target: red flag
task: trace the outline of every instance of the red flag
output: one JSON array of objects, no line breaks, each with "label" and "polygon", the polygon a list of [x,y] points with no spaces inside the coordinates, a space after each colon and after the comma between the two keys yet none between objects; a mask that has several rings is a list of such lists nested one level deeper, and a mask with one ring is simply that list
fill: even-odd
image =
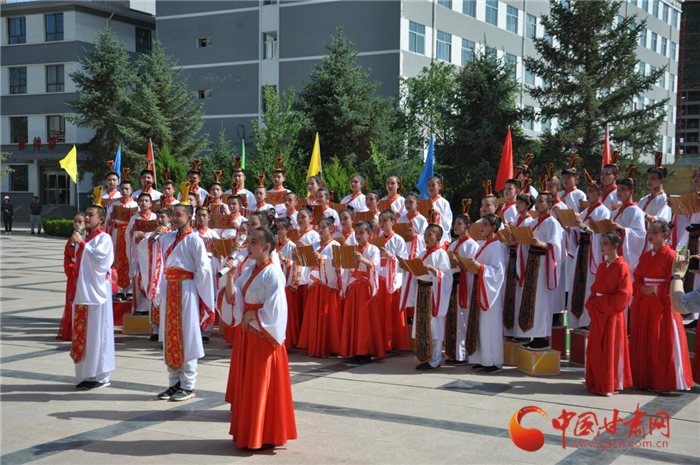
[{"label": "red flag", "polygon": [[603,167],[607,164],[611,164],[611,154],[609,138],[608,124],[606,122],[606,128],[604,146],[603,154],[602,167]]},{"label": "red flag", "polygon": [[498,175],[495,186],[496,193],[505,187],[506,180],[513,178],[514,174],[513,167],[513,163],[512,142],[510,128],[509,126],[501,158]]},{"label": "red flag", "polygon": [[149,141],[147,153],[147,169],[151,170],[153,173],[154,182],[153,185],[155,188],[156,184],[156,172],[155,165],[154,156],[151,139],[149,137]]}]

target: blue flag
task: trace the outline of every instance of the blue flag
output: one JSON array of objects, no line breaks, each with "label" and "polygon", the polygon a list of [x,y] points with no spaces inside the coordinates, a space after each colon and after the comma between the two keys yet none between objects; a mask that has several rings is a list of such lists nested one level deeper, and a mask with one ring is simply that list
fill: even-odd
[{"label": "blue flag", "polygon": [[118,174],[120,182],[121,180],[121,144],[120,144],[117,151],[114,161],[114,171]]},{"label": "blue flag", "polygon": [[432,135],[429,144],[428,151],[424,166],[422,172],[418,181],[417,186],[420,191],[422,199],[427,199],[429,195],[427,187],[428,183],[428,179],[433,176],[434,153],[434,140]]}]

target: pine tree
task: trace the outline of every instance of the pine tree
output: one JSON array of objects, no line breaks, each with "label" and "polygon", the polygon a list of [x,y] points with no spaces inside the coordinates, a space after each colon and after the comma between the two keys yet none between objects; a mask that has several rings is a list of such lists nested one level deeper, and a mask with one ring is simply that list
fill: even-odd
[{"label": "pine tree", "polygon": [[341,160],[354,153],[360,161],[366,159],[371,151],[370,142],[378,143],[381,151],[391,152],[395,151],[397,135],[395,128],[397,114],[392,100],[374,95],[381,83],[369,80],[370,72],[357,64],[358,52],[354,44],[343,33],[343,28],[338,26],[337,35],[326,47],[328,54],[324,56],[321,65],[315,65],[311,73],[309,82],[304,84],[295,108],[306,116],[309,122],[300,135],[300,144],[304,151],[310,156],[315,134],[320,133],[322,152],[326,157],[338,156]]},{"label": "pine tree", "polygon": [[219,132],[219,137],[210,154],[206,156],[202,157],[202,164],[200,168],[200,172],[202,180],[201,184],[207,191],[214,181],[214,170],[222,170],[222,175],[220,180],[224,191],[228,189],[235,166],[236,148],[232,146],[230,141],[227,139],[225,130],[223,124]]},{"label": "pine tree", "polygon": [[165,180],[162,176],[162,170],[165,168],[170,169],[171,179],[175,184],[176,189],[179,189],[179,184],[187,181],[187,173],[190,167],[180,162],[179,163],[171,153],[169,146],[165,146],[159,150],[158,154],[155,158],[155,162],[157,173],[158,188],[160,187]]},{"label": "pine tree", "polygon": [[[94,181],[100,181],[107,170],[106,161],[113,158],[123,137],[119,124],[127,110],[128,94],[137,77],[135,64],[131,62],[124,43],[119,43],[111,29],[107,28],[102,32],[96,35],[94,51],[88,51],[84,58],[80,60],[80,69],[68,74],[78,90],[79,100],[66,103],[75,114],[66,118],[79,127],[92,129],[95,133],[88,142],[77,146],[80,152],[86,152],[90,155],[79,171],[80,177],[86,172],[95,174]],[[131,155],[123,153],[122,165],[132,167],[136,161]]]},{"label": "pine tree", "polygon": [[641,109],[632,109],[632,99],[651,89],[666,69],[661,67],[646,75],[636,71],[637,62],[636,51],[639,35],[646,25],[645,20],[636,24],[636,16],[617,19],[622,2],[580,1],[566,1],[550,0],[550,14],[540,19],[548,35],[534,40],[534,45],[541,58],[526,58],[525,67],[542,78],[548,85],[536,88],[529,87],[528,92],[540,103],[542,119],[557,119],[557,131],[543,136],[543,157],[562,167],[569,153],[578,153],[583,161],[582,165],[592,172],[598,172],[602,155],[605,127],[609,122],[611,142],[618,147],[637,153],[654,150],[658,139],[658,130],[665,117],[664,109],[668,99],[658,101]]}]

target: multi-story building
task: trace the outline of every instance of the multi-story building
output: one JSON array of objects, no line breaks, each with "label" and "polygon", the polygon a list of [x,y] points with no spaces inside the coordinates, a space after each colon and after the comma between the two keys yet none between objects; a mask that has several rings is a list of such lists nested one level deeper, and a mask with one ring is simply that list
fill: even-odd
[{"label": "multi-story building", "polygon": [[[2,4],[0,27],[1,64],[0,73],[2,110],[0,120],[0,150],[9,154],[2,167],[12,167],[12,172],[2,178],[2,195],[10,195],[15,205],[28,204],[36,194],[45,205],[76,205],[76,187],[58,163],[75,144],[87,142],[93,134],[91,130],[77,127],[65,119],[72,112],[65,103],[78,99],[76,88],[68,73],[79,69],[79,61],[94,45],[94,37],[108,25],[133,54],[150,51],[155,27],[153,1],[128,2],[54,1],[22,1]],[[84,206],[92,184],[89,174],[80,185],[80,205]],[[79,154],[79,160],[84,158],[86,154]]]},{"label": "multi-story building", "polygon": [[679,126],[677,137],[682,161],[685,163],[700,164],[700,0],[686,0],[683,5],[681,52],[681,80],[682,92],[679,100],[681,107]]},{"label": "multi-story building", "polygon": [[[360,1],[321,0],[311,1],[209,1],[187,2],[159,0],[157,4],[158,37],[184,68],[190,86],[203,101],[207,120],[204,130],[214,135],[223,124],[229,136],[250,137],[250,120],[259,116],[262,108],[262,87],[270,85],[282,90],[292,86],[299,90],[314,66],[326,52],[324,46],[336,33],[336,26],[342,25],[346,34],[359,47],[359,64],[372,69],[371,79],[383,82],[379,92],[384,95],[396,95],[400,76],[415,76],[433,60],[442,60],[461,66],[471,60],[476,50],[485,50],[514,64],[514,75],[522,86],[543,84],[540,78],[524,69],[523,57],[537,56],[532,39],[545,35],[540,18],[550,10],[547,0],[426,0]],[[678,0],[632,0],[621,4],[620,17],[634,15],[648,23],[637,47],[640,73],[666,66],[666,72],[654,88],[630,105],[643,106],[670,97],[667,120],[660,129],[657,149],[665,152],[665,163],[673,162],[675,128],[680,4]],[[523,127],[534,137],[556,122],[527,121]],[[519,104],[537,109],[535,102],[524,91]]]}]

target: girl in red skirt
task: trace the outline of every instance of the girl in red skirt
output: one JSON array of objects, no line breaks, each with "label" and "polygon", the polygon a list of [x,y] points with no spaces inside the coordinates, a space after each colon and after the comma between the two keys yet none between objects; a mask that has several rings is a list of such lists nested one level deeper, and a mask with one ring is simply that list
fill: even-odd
[{"label": "girl in red skirt", "polygon": [[[229,274],[234,281],[241,275],[244,267],[243,265],[248,263],[248,239],[241,245],[234,243],[234,250],[237,250],[240,263],[225,276],[220,278],[219,285],[220,290],[217,297],[217,309],[222,316],[219,320],[223,330],[223,340],[229,344],[233,344],[235,337],[236,330],[232,324],[227,324],[224,320],[232,321],[231,315],[233,310],[231,303],[226,303],[225,298],[226,284]],[[243,235],[248,236],[249,230],[248,222],[242,222],[238,229],[238,236]],[[229,259],[225,259],[221,266],[222,269],[227,266],[226,263]]]},{"label": "girl in red skirt", "polygon": [[342,320],[338,286],[339,280],[339,274],[333,263],[333,247],[340,244],[333,239],[334,221],[332,217],[325,217],[318,222],[317,229],[320,235],[320,242],[314,245],[319,263],[318,269],[314,268],[311,273],[311,282],[307,299],[305,316],[302,326],[299,343],[299,347],[305,348],[307,353],[312,356],[326,356],[340,353],[341,326]]},{"label": "girl in red skirt", "polygon": [[[296,242],[297,247],[312,245],[321,241],[318,233],[312,226],[313,211],[310,207],[306,206],[298,210],[297,220],[299,227],[300,240]],[[311,282],[311,267],[300,266],[300,274],[299,283],[297,287],[298,298],[298,302],[300,313],[300,323],[303,323],[304,313],[306,306],[308,287]]]},{"label": "girl in red skirt", "polygon": [[380,265],[380,252],[377,247],[368,243],[372,230],[371,223],[362,220],[355,227],[355,236],[358,243],[358,251],[354,253],[359,263],[357,268],[351,272],[347,286],[343,283],[345,290],[345,298],[343,310],[343,320],[340,355],[351,358],[350,363],[356,364],[369,362],[372,356],[385,357],[385,351],[380,318],[375,297],[379,286],[378,275],[378,269]]},{"label": "girl in red skirt", "polygon": [[[77,277],[75,274],[75,262],[76,258],[75,254],[77,249],[73,241],[70,237],[65,245],[64,254],[64,269],[67,279],[65,304],[63,316],[60,324],[57,339],[68,341],[72,340],[72,306],[76,291],[76,283]],[[79,213],[74,218],[74,230],[82,234],[85,224],[85,217],[83,213]]]},{"label": "girl in red skirt", "polygon": [[277,231],[277,249],[281,263],[282,271],[284,272],[286,285],[285,290],[288,308],[288,316],[286,338],[285,344],[288,349],[297,345],[299,341],[299,335],[301,327],[300,323],[299,306],[297,287],[300,276],[300,270],[293,258],[296,250],[296,246],[292,241],[287,238],[287,233],[291,228],[291,219],[287,217],[276,219]]}]

